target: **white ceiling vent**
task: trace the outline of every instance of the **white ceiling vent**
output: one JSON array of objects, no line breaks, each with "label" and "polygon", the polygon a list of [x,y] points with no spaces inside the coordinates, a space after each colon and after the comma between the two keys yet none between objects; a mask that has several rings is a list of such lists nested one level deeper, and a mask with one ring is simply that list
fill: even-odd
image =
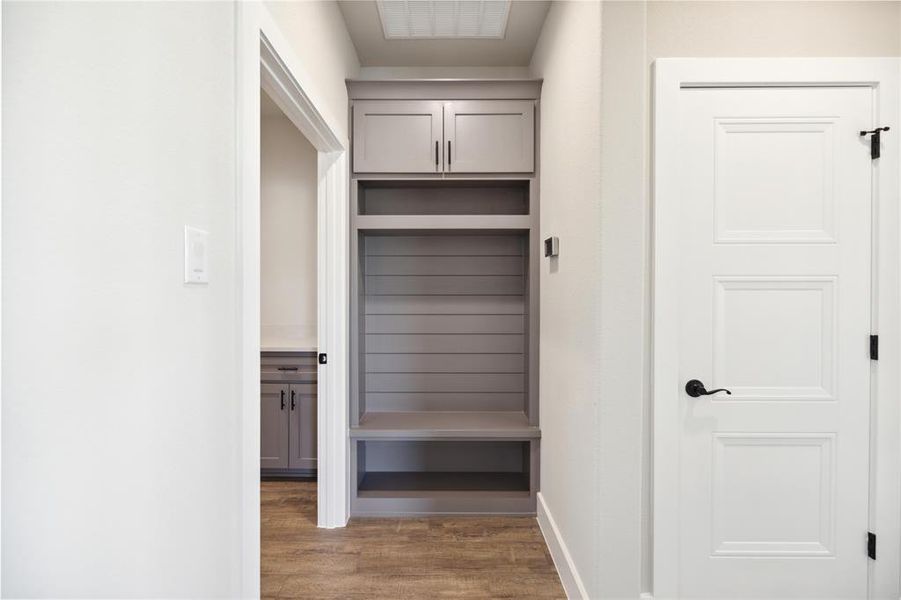
[{"label": "white ceiling vent", "polygon": [[510,0],[376,0],[385,38],[389,40],[398,39],[500,39],[504,38],[511,2]]}]

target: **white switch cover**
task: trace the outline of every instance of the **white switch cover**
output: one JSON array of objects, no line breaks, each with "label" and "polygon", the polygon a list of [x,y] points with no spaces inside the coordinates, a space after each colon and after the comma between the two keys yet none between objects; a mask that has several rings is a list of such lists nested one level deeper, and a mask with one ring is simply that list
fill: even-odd
[{"label": "white switch cover", "polygon": [[209,279],[208,274],[208,232],[189,226],[185,226],[185,269],[184,273],[185,283],[208,283]]}]

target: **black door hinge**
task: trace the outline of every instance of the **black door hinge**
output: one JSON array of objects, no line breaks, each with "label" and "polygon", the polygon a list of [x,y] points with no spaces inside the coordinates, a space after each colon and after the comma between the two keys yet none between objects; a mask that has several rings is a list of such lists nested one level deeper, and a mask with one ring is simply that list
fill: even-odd
[{"label": "black door hinge", "polygon": [[867,532],[867,553],[869,558],[875,560],[876,558],[876,534],[872,532]]},{"label": "black door hinge", "polygon": [[326,365],[328,360],[327,355],[326,353],[319,353],[318,356],[318,363],[321,365]]},{"label": "black door hinge", "polygon": [[889,131],[891,127],[879,127],[870,131],[860,131],[860,136],[862,137],[867,135],[871,135],[870,143],[871,159],[877,159],[880,157],[881,137],[881,133]]},{"label": "black door hinge", "polygon": [[870,335],[870,360],[878,360],[879,356],[879,335]]}]

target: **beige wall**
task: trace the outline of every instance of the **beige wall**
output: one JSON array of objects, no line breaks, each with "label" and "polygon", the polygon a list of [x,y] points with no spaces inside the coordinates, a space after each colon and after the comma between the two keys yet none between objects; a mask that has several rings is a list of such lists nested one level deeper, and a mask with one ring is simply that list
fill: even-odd
[{"label": "beige wall", "polygon": [[530,66],[534,76],[544,78],[541,101],[540,148],[541,238],[553,235],[560,238],[560,259],[542,260],[541,291],[540,419],[542,431],[541,466],[541,498],[554,518],[590,597],[601,597],[597,565],[598,547],[597,528],[600,520],[596,450],[598,439],[598,404],[600,385],[599,303],[600,285],[599,246],[600,206],[600,58],[601,5],[597,3],[559,2],[551,7]]},{"label": "beige wall", "polygon": [[321,94],[326,105],[327,116],[341,130],[336,133],[343,138],[348,138],[348,100],[344,79],[358,77],[360,64],[339,8],[335,0],[321,1],[282,1],[266,0],[264,4],[290,44],[303,69],[307,72]]},{"label": "beige wall", "polygon": [[647,55],[650,60],[662,57],[724,57],[897,56],[901,51],[899,24],[901,20],[901,2],[842,1],[836,2],[803,1],[763,2],[745,1],[737,2],[651,1],[647,7]]},{"label": "beige wall", "polygon": [[261,124],[261,344],[263,348],[302,347],[316,343],[317,320],[317,152],[285,115],[263,116]]},{"label": "beige wall", "polygon": [[[651,589],[650,423],[649,382],[649,290],[650,196],[648,179],[651,143],[649,111],[651,107],[650,76],[653,60],[666,57],[891,56],[901,55],[901,2],[692,2],[670,1],[640,2],[609,0],[603,6],[603,102],[601,130],[602,150],[601,266],[603,282],[600,298],[602,362],[599,373],[602,383],[600,431],[604,430],[606,410],[616,415],[621,429],[602,434],[600,464],[612,455],[627,465],[641,464],[642,481],[640,499],[636,501],[633,480],[601,476],[602,495],[608,495],[617,507],[622,524],[606,531],[599,551],[606,551],[603,540],[632,535],[637,517],[641,527],[641,589]],[[621,567],[630,578],[635,568],[634,545],[626,539]],[[635,420],[637,406],[641,406],[641,419]]]}]

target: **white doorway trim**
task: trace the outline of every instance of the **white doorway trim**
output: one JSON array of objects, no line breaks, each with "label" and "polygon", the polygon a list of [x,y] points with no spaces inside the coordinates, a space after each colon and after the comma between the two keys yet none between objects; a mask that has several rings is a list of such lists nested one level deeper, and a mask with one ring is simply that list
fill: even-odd
[{"label": "white doorway trim", "polygon": [[[899,84],[901,60],[894,58],[828,58],[820,59],[660,59],[654,63],[654,129],[652,313],[653,507],[653,596],[660,599],[679,597],[679,513],[678,362],[678,283],[675,262],[679,246],[677,183],[680,171],[678,129],[680,89],[690,87],[787,86],[860,86],[874,88],[874,125],[898,126],[901,135]],[[899,573],[901,566],[901,412],[899,405],[901,362],[901,325],[899,283],[899,168],[901,161],[898,136],[883,138],[883,155],[874,165],[873,333],[880,334],[880,358],[872,364],[870,464],[870,530],[878,535],[877,561],[869,561],[869,598],[899,598]],[[866,539],[862,531],[861,552],[866,551]]]},{"label": "white doorway trim", "polygon": [[348,142],[335,132],[340,131],[324,112],[323,98],[264,7],[259,3],[237,3],[236,8],[237,38],[236,48],[237,144],[237,259],[239,274],[237,285],[240,410],[242,519],[241,528],[242,550],[241,580],[242,598],[260,596],[260,159],[260,88],[264,89],[318,152],[318,350],[329,355],[328,365],[319,367],[318,390],[318,526],[328,528],[345,526],[348,514],[347,474],[348,470],[347,401],[348,243]]}]

